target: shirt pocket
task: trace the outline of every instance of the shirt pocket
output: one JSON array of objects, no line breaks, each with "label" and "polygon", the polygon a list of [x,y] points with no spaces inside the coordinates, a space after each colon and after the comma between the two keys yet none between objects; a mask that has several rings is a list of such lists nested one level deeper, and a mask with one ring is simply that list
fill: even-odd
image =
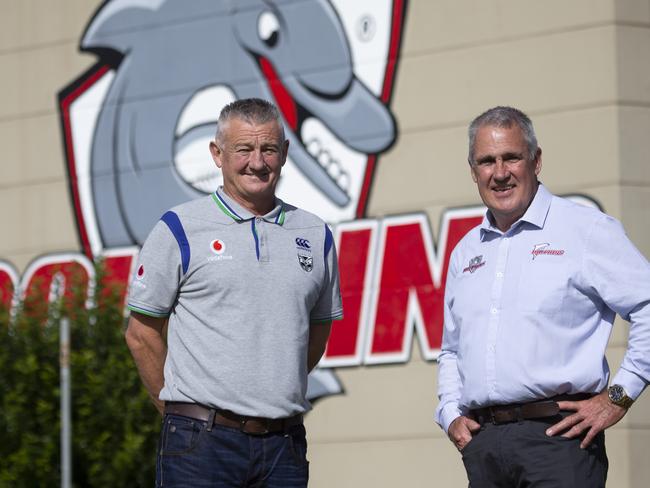
[{"label": "shirt pocket", "polygon": [[547,259],[537,259],[524,262],[521,269],[517,292],[516,308],[525,312],[533,312],[543,315],[555,315],[561,311],[570,286],[570,270],[567,262],[563,259],[558,259],[554,256],[550,256],[554,261]]}]

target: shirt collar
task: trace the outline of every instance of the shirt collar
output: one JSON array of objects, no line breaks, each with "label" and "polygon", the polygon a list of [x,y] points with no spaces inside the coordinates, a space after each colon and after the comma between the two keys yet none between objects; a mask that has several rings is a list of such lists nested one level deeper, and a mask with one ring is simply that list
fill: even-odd
[{"label": "shirt collar", "polygon": [[[257,217],[252,213],[243,207],[231,198],[224,192],[221,185],[211,196],[218,207],[225,215],[236,221],[247,221]],[[283,225],[285,218],[285,214],[284,202],[276,196],[275,201],[276,205],[270,212],[260,217],[268,222]]]},{"label": "shirt collar", "polygon": [[[523,216],[510,227],[512,229],[519,225],[520,222],[526,222],[531,224],[538,228],[543,228],[552,200],[552,195],[540,182],[537,191],[531,203]],[[494,221],[490,211],[487,210],[480,226],[482,239],[487,232],[494,232],[500,234],[505,234],[494,225]]]}]

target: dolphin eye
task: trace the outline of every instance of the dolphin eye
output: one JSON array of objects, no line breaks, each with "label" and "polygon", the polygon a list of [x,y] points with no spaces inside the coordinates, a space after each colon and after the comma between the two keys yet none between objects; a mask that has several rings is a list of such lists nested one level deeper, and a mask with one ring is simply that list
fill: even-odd
[{"label": "dolphin eye", "polygon": [[260,38],[267,46],[274,47],[277,43],[279,39],[279,34],[280,24],[276,15],[268,11],[261,14],[258,20],[258,34]]}]

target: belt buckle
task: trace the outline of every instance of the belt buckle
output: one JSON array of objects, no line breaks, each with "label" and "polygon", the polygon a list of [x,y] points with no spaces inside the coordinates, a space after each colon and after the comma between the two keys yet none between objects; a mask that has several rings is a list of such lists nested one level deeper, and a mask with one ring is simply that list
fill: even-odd
[{"label": "belt buckle", "polygon": [[263,430],[257,431],[251,431],[247,429],[248,422],[254,420],[248,417],[241,417],[240,422],[240,431],[249,435],[265,435],[270,433],[269,424],[269,419],[258,419],[256,420],[266,427]]}]

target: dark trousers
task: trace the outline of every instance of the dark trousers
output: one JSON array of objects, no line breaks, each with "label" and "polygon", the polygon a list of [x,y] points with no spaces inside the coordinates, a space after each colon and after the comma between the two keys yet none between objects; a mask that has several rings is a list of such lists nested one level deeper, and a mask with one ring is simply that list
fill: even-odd
[{"label": "dark trousers", "polygon": [[498,425],[486,423],[461,452],[471,488],[600,488],[605,487],[608,465],[605,449],[604,432],[599,433],[588,448],[580,449],[581,438],[570,439],[559,437],[549,437],[544,433],[548,427],[562,418],[558,416],[551,421],[529,420]]},{"label": "dark trousers", "polygon": [[215,425],[209,431],[206,422],[178,415],[166,414],[164,420],[160,441],[156,473],[156,487],[196,488],[201,487],[230,488],[305,488],[308,482],[308,462],[306,458],[307,446],[304,425],[295,425],[286,432],[259,435],[250,435],[233,428]]}]

